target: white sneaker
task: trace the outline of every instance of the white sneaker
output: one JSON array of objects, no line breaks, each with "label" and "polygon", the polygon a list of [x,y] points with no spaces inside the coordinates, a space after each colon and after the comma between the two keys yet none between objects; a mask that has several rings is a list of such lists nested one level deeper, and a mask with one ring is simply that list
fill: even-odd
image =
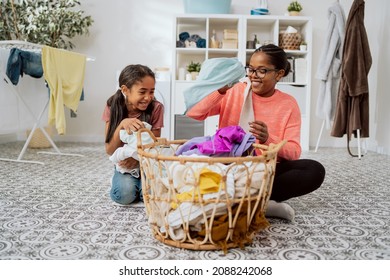
[{"label": "white sneaker", "polygon": [[289,221],[294,221],[295,215],[295,211],[291,206],[286,203],[282,202],[277,202],[273,200],[269,200],[265,215],[267,217],[272,217],[285,219]]}]

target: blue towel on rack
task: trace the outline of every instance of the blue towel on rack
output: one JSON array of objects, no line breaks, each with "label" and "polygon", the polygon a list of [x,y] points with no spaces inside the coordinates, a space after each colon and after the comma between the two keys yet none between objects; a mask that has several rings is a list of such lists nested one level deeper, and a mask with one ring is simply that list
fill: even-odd
[{"label": "blue towel on rack", "polygon": [[246,75],[245,69],[240,61],[236,58],[214,58],[205,60],[203,64],[197,80],[196,80],[194,85],[187,89],[183,93],[186,107],[186,111],[190,110],[194,105],[213,92],[227,85],[237,83],[242,78]]}]

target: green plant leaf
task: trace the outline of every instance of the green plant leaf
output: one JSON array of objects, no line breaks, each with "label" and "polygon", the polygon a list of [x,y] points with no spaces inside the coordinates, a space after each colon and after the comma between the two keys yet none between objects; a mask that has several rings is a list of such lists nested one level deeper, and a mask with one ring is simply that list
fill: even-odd
[{"label": "green plant leaf", "polygon": [[59,0],[55,1],[49,0],[2,0],[0,8],[1,23],[0,34],[0,40],[23,40],[39,44],[66,49],[72,49],[74,46],[71,40],[78,35],[89,35],[89,28],[93,23],[92,17],[84,14],[84,12],[75,8],[81,5],[79,1],[73,0]]}]

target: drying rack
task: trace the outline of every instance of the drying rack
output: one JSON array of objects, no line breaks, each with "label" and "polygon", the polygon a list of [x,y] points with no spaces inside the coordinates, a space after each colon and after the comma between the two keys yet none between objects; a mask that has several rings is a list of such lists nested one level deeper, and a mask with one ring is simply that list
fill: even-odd
[{"label": "drying rack", "polygon": [[[17,97],[25,107],[27,111],[35,123],[34,124],[21,151],[16,159],[0,158],[0,161],[6,161],[26,163],[31,163],[44,165],[44,162],[38,161],[27,160],[23,160],[23,157],[26,151],[36,129],[40,128],[42,132],[49,142],[53,148],[54,148],[55,152],[44,151],[40,151],[36,153],[43,154],[51,154],[65,156],[75,156],[82,157],[85,155],[69,153],[65,153],[61,152],[50,136],[42,126],[41,121],[44,113],[47,109],[49,102],[49,98],[42,109],[37,118],[31,109],[27,104],[17,89],[12,83],[6,74],[0,68],[0,75],[4,80],[10,89]],[[34,52],[41,53],[43,45],[41,45],[24,41],[11,40],[9,41],[0,41],[0,48],[7,49],[17,48],[22,50]],[[87,61],[94,61],[95,59],[87,56]]]}]

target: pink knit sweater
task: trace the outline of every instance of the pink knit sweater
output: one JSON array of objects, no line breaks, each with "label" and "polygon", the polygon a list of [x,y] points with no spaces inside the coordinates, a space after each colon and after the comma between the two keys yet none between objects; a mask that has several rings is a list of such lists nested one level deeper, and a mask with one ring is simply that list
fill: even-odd
[{"label": "pink knit sweater", "polygon": [[[278,157],[290,160],[295,160],[299,158],[301,154],[300,138],[301,120],[301,116],[299,107],[295,99],[291,96],[276,89],[274,94],[270,97],[263,97],[253,94],[253,106],[255,119],[265,122],[268,127],[269,139],[263,144],[278,143],[284,139],[288,141],[279,152]],[[225,95],[221,95],[218,91],[213,92],[190,109],[186,114],[190,117],[199,120],[205,120],[208,116],[219,115],[219,128],[234,125],[238,125],[241,112],[246,84],[242,83],[238,83],[233,88],[229,89]]]}]

